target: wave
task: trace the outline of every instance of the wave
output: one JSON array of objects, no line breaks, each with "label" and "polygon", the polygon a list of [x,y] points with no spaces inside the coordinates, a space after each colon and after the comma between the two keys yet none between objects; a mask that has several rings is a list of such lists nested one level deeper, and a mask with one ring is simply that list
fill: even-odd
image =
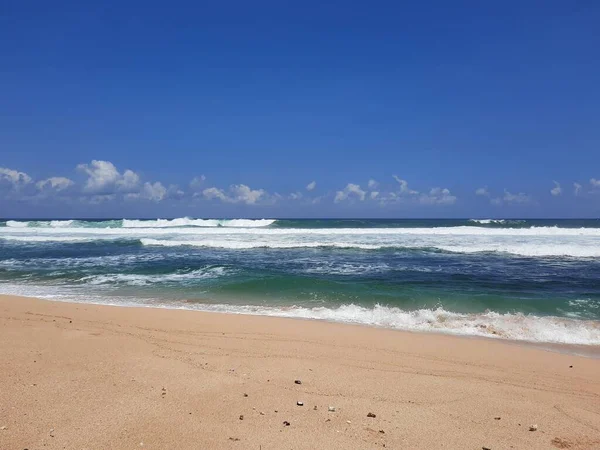
[{"label": "wave", "polygon": [[29,226],[29,222],[25,222],[9,220],[9,221],[6,222],[6,226],[8,227],[17,228],[22,228],[27,227]]},{"label": "wave", "polygon": [[458,245],[438,245],[431,243],[420,245],[413,243],[408,245],[392,244],[370,244],[350,242],[284,242],[250,241],[204,240],[163,240],[144,238],[139,241],[146,246],[178,247],[185,246],[239,250],[264,248],[269,249],[333,248],[342,249],[383,250],[442,251],[452,253],[503,253],[527,257],[574,257],[587,258],[600,257],[600,247],[594,247],[578,245],[548,245],[526,244],[510,245],[494,244],[470,246]]},{"label": "wave", "polygon": [[421,228],[274,228],[267,227],[270,220],[249,221],[253,224],[249,226],[245,219],[234,219],[222,222],[226,225],[214,226],[179,227],[166,225],[151,226],[133,225],[129,224],[125,227],[81,227],[76,220],[73,227],[63,224],[53,226],[33,227],[30,222],[7,222],[7,227],[0,227],[0,234],[20,233],[33,234],[62,234],[66,233],[81,234],[118,234],[143,236],[147,234],[162,235],[176,233],[186,235],[232,234],[261,235],[305,235],[334,236],[340,235],[357,236],[458,236],[521,236],[525,237],[548,236],[579,236],[600,237],[600,228],[562,228],[554,226],[548,227],[513,228],[492,228],[465,226]]},{"label": "wave", "polygon": [[600,258],[600,245],[587,243],[545,243],[523,242],[512,243],[500,242],[459,242],[448,244],[432,240],[410,241],[405,243],[393,242],[368,243],[364,241],[340,240],[336,241],[326,240],[313,241],[303,240],[263,240],[233,239],[169,239],[139,238],[129,235],[72,236],[52,235],[7,236],[0,234],[0,241],[10,241],[30,243],[82,243],[105,242],[140,244],[144,246],[177,247],[198,247],[236,250],[265,249],[314,249],[319,248],[371,250],[426,251],[455,253],[460,254],[493,253],[499,253],[525,257],[555,257]]},{"label": "wave", "polygon": [[506,219],[469,219],[469,222],[476,223],[482,225],[512,225],[510,226],[520,225],[528,222],[524,220]]},{"label": "wave", "polygon": [[[54,242],[63,242],[67,243],[72,242],[74,243],[79,242],[92,242],[100,238],[85,237],[67,236],[0,236],[0,240],[14,241],[21,242],[45,242],[49,243]],[[104,240],[112,240],[111,236],[103,239]]]},{"label": "wave", "polygon": [[9,220],[5,222],[5,226],[9,228],[65,228],[69,227],[78,228],[166,228],[199,227],[251,228],[266,227],[275,223],[276,219],[193,219],[185,217],[183,218],[147,220],[131,220],[127,219],[117,220],[95,221],[73,220],[31,221],[23,221]]},{"label": "wave", "polygon": [[369,250],[375,250],[385,248],[380,245],[376,245],[352,243],[328,242],[277,242],[255,241],[228,241],[224,240],[202,241],[195,241],[191,240],[187,241],[147,239],[140,239],[142,245],[171,247],[188,246],[216,248],[231,249],[245,249],[268,248],[279,249],[332,247],[330,248],[353,248]]},{"label": "wave", "polygon": [[136,306],[157,307],[171,309],[187,309],[223,313],[257,315],[320,320],[374,326],[409,331],[427,332],[484,337],[520,341],[576,345],[600,345],[600,321],[532,315],[490,312],[470,314],[455,313],[439,308],[408,311],[398,308],[379,305],[369,308],[352,304],[345,304],[338,307],[313,307],[291,306],[287,307],[246,305],[213,304],[186,302],[167,302],[149,298],[111,297],[95,295],[71,289],[65,291],[64,287],[15,285],[1,284],[0,289],[1,294],[31,296],[61,301],[107,304],[118,306]]},{"label": "wave", "polygon": [[213,266],[186,272],[182,271],[174,273],[164,274],[102,274],[85,276],[79,281],[92,285],[105,285],[124,284],[132,286],[144,286],[162,283],[177,283],[189,281],[194,281],[219,278],[231,273],[231,270],[221,266]]},{"label": "wave", "polygon": [[600,322],[596,321],[575,320],[550,316],[544,317],[520,314],[502,314],[494,312],[488,312],[480,314],[463,314],[447,311],[441,308],[407,311],[399,308],[376,305],[373,309],[352,304],[342,305],[336,308],[318,307],[313,308],[299,307],[265,307],[259,306],[213,305],[198,305],[197,309],[207,311],[323,320],[368,325],[411,331],[436,332],[451,334],[501,338],[512,340],[549,343],[588,345],[600,345]]},{"label": "wave", "polygon": [[265,227],[271,225],[277,221],[270,219],[259,219],[255,220],[247,219],[193,219],[187,218],[147,220],[133,220],[123,219],[122,224],[123,228],[159,228],[182,227],[223,227],[250,228]]}]

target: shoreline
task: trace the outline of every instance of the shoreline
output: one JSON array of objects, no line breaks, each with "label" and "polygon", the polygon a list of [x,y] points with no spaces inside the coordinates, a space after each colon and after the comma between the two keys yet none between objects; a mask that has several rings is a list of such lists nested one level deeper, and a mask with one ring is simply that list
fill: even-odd
[{"label": "shoreline", "polygon": [[181,306],[171,306],[167,304],[125,303],[118,303],[87,301],[78,301],[62,298],[47,298],[24,295],[0,294],[0,299],[5,297],[26,298],[44,301],[81,305],[92,305],[119,308],[135,308],[180,311],[187,311],[192,313],[213,314],[220,314],[236,316],[247,316],[300,321],[319,322],[327,324],[335,324],[358,327],[363,327],[393,331],[403,333],[434,335],[470,339],[489,340],[493,342],[501,342],[511,345],[530,347],[547,351],[596,359],[600,359],[600,345],[590,344],[569,344],[565,343],[533,341],[524,339],[515,339],[501,336],[469,334],[462,334],[458,332],[447,331],[442,329],[438,330],[402,329],[382,325],[323,318],[293,316],[273,315],[240,311],[229,311],[213,310]]},{"label": "shoreline", "polygon": [[127,308],[0,295],[0,337],[3,343],[3,363],[0,367],[0,448],[190,448],[233,449],[386,448],[560,448],[587,449],[600,447],[600,360],[553,352],[501,340],[404,331],[320,321],[155,308]]}]

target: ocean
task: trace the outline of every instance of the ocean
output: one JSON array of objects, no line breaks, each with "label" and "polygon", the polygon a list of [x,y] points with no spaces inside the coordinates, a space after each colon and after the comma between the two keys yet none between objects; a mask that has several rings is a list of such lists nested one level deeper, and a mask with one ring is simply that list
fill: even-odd
[{"label": "ocean", "polygon": [[65,301],[132,306],[145,306],[329,320],[407,330],[436,332],[546,343],[600,345],[600,220],[335,220],[197,219],[183,218],[168,220],[0,220],[0,294],[23,295]]}]

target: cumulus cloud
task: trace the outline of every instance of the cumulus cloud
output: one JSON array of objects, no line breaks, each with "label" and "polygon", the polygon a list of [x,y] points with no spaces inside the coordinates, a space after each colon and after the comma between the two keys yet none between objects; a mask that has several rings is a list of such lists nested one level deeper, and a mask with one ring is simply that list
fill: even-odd
[{"label": "cumulus cloud", "polygon": [[407,204],[414,203],[424,205],[449,205],[453,204],[457,201],[457,197],[451,193],[449,189],[438,187],[431,188],[428,192],[420,192],[410,188],[407,181],[395,175],[392,176],[400,186],[400,190],[387,192],[377,192],[373,199],[378,199],[380,205],[384,206],[388,204],[393,204],[402,203]]},{"label": "cumulus cloud", "polygon": [[307,191],[311,191],[315,189],[317,184],[316,181],[312,181],[306,187],[306,189]]},{"label": "cumulus cloud", "polygon": [[222,189],[219,189],[215,187],[211,187],[203,190],[203,196],[208,199],[210,200],[217,199],[226,202],[230,201],[229,197],[228,197]]},{"label": "cumulus cloud", "polygon": [[158,202],[162,201],[167,195],[167,189],[159,182],[151,183],[146,181],[139,192],[131,193],[125,195],[125,198],[129,200],[138,199],[143,199]]},{"label": "cumulus cloud", "polygon": [[59,192],[64,190],[74,185],[74,182],[68,178],[64,177],[50,177],[50,178],[36,182],[36,187],[41,191],[53,190]]},{"label": "cumulus cloud", "polygon": [[142,190],[140,194],[142,197],[152,201],[158,202],[163,200],[167,193],[167,189],[159,182],[149,183],[151,182],[145,182]]},{"label": "cumulus cloud", "polygon": [[374,200],[378,197],[380,193],[377,191],[373,191],[370,193],[370,197],[373,201]]},{"label": "cumulus cloud", "polygon": [[488,190],[487,186],[485,187],[481,187],[477,189],[476,188],[475,194],[479,196],[489,196],[490,194]]},{"label": "cumulus cloud", "polygon": [[526,204],[532,201],[532,197],[524,193],[520,193],[514,194],[505,189],[502,197],[491,199],[491,203],[496,205],[507,204]]},{"label": "cumulus cloud", "polygon": [[251,204],[255,204],[262,198],[266,196],[266,191],[262,189],[252,189],[246,185],[242,184],[230,186],[230,190],[234,196],[235,202],[239,202],[251,205]]},{"label": "cumulus cloud", "polygon": [[373,190],[378,188],[379,184],[376,180],[372,179],[371,178],[368,182],[368,188]]},{"label": "cumulus cloud", "polygon": [[574,189],[574,195],[578,195],[581,189],[582,189],[582,185],[576,182],[573,183]]},{"label": "cumulus cloud", "polygon": [[450,205],[455,203],[458,198],[450,193],[449,189],[436,187],[431,189],[428,194],[421,194],[419,197],[419,202],[422,204],[429,204]]},{"label": "cumulus cloud", "polygon": [[561,185],[558,182],[554,181],[553,182],[555,185],[555,187],[550,190],[552,191],[550,191],[553,196],[557,196],[561,195],[562,191]]},{"label": "cumulus cloud", "polygon": [[366,193],[358,184],[348,183],[346,187],[342,191],[338,191],[334,199],[334,203],[339,203],[348,199],[357,199],[361,201],[365,200]]},{"label": "cumulus cloud", "polygon": [[397,175],[393,175],[393,177],[400,185],[400,194],[413,195],[420,193],[417,191],[409,189],[407,181],[399,178]]},{"label": "cumulus cloud", "polygon": [[189,184],[190,189],[194,191],[196,191],[200,190],[204,183],[206,179],[205,175],[199,175],[201,176],[194,177]]},{"label": "cumulus cloud", "polygon": [[600,179],[592,178],[590,180],[590,184],[595,188],[600,188]]},{"label": "cumulus cloud", "polygon": [[140,176],[128,168],[121,174],[112,162],[99,160],[94,160],[89,164],[78,164],[77,169],[81,172],[87,174],[88,178],[85,185],[84,190],[88,192],[101,194],[106,193],[110,193],[115,190],[126,192],[131,192],[139,189]]},{"label": "cumulus cloud", "polygon": [[11,169],[0,167],[0,184],[8,185],[10,187],[15,189],[19,189],[19,188],[29,184],[32,182],[32,178],[26,173]]},{"label": "cumulus cloud", "polygon": [[241,203],[249,205],[253,205],[263,201],[271,200],[271,198],[265,190],[261,189],[251,189],[249,186],[242,184],[230,186],[228,192],[215,187],[207,188],[202,191],[204,198],[211,200],[219,200],[228,203]]}]

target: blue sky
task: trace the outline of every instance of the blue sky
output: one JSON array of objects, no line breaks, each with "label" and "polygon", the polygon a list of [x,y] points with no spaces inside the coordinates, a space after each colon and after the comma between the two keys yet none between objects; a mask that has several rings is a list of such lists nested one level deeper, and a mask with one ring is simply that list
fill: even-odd
[{"label": "blue sky", "polygon": [[110,216],[393,217],[600,217],[600,28],[600,4],[592,1],[425,2],[403,5],[399,2],[98,2],[63,2],[10,1],[2,6],[0,25],[0,217]]}]

